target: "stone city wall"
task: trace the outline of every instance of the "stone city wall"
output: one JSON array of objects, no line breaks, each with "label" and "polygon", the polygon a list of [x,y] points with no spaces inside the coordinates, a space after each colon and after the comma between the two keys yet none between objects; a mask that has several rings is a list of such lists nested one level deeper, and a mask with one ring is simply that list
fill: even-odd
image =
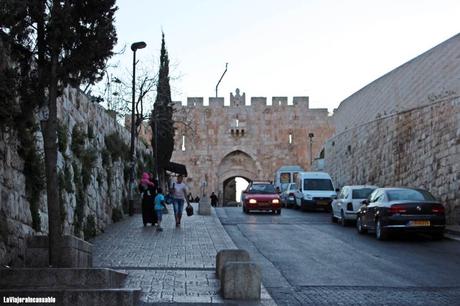
[{"label": "stone city wall", "polygon": [[[121,218],[126,210],[127,191],[129,172],[129,148],[130,132],[124,128],[100,105],[90,102],[86,95],[75,89],[66,88],[63,96],[58,99],[59,139],[58,165],[59,179],[59,189],[62,205],[63,233],[89,238],[102,231],[109,224]],[[48,225],[45,187],[41,190],[37,210],[41,225],[39,230],[32,227],[32,216],[33,212],[26,190],[26,177],[24,173],[24,160],[19,156],[20,144],[17,132],[0,133],[0,264],[23,266],[26,240],[28,236],[48,233]],[[136,166],[139,170],[152,153],[140,142],[136,148],[141,161]],[[35,133],[37,149],[43,154],[43,144],[41,132],[39,130]]]},{"label": "stone city wall", "polygon": [[382,187],[393,186],[407,186],[424,188],[430,191],[446,205],[446,211],[449,224],[460,224],[460,96],[438,100],[428,105],[417,107],[395,114],[385,116],[347,130],[337,134],[325,143],[325,169],[332,177],[337,187],[355,184],[374,184]]},{"label": "stone city wall", "polygon": [[[293,105],[287,103],[288,97],[272,97],[272,105],[267,105],[267,97],[252,97],[250,106],[246,104],[245,94],[240,94],[238,89],[235,94],[230,94],[230,106],[224,105],[224,98],[209,98],[209,106],[203,105],[203,98],[188,98],[186,107],[176,102],[175,120],[176,124],[175,149],[171,160],[186,165],[189,176],[187,181],[194,196],[199,194],[202,181],[206,180],[208,184],[207,190],[208,197],[211,192],[217,193],[221,204],[223,195],[223,185],[226,180],[236,176],[240,176],[250,180],[258,179],[273,180],[276,169],[284,165],[299,165],[306,169],[310,169],[310,141],[308,137],[308,133],[314,133],[312,150],[314,157],[318,155],[325,140],[332,136],[334,130],[331,124],[327,109],[310,109],[308,103],[308,97],[293,97]],[[182,146],[182,139],[185,139],[184,148]],[[289,134],[293,139],[289,144]]]},{"label": "stone city wall", "polygon": [[460,84],[459,80],[460,70],[460,33],[379,78],[344,100],[334,112],[333,120],[337,133],[380,117],[416,107],[430,104],[440,99],[460,94]]}]

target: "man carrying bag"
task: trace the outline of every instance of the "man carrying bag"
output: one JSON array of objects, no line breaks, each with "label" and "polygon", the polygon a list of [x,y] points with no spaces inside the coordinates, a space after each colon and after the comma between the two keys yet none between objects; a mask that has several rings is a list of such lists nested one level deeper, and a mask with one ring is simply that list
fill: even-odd
[{"label": "man carrying bag", "polygon": [[182,213],[184,209],[184,202],[187,201],[187,213],[188,215],[189,207],[193,208],[188,200],[187,195],[188,189],[185,183],[183,183],[183,177],[184,176],[180,175],[177,178],[177,182],[173,183],[171,187],[171,192],[173,199],[173,206],[175,217],[176,223],[176,227],[180,226],[181,221]]}]

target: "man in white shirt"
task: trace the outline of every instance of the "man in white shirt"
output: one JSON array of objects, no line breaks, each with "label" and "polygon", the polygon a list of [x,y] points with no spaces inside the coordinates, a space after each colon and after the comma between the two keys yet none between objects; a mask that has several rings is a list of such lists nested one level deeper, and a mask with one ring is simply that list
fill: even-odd
[{"label": "man in white shirt", "polygon": [[177,182],[173,183],[173,186],[171,186],[171,190],[173,198],[173,205],[176,223],[176,226],[180,226],[180,225],[182,214],[184,207],[184,201],[187,201],[187,204],[189,204],[187,197],[187,194],[188,190],[187,186],[183,181],[183,177],[184,176],[180,175],[177,178]]}]

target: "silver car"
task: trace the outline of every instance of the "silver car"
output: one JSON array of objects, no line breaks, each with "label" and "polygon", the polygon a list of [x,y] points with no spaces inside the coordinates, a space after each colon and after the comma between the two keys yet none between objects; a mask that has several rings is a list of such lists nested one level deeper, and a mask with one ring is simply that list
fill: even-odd
[{"label": "silver car", "polygon": [[331,221],[335,223],[339,222],[341,225],[345,226],[352,222],[356,221],[358,211],[362,204],[361,202],[366,199],[374,190],[378,188],[377,186],[369,185],[355,185],[353,186],[344,186],[338,194],[337,199],[333,200],[331,204],[332,208],[331,217]]}]

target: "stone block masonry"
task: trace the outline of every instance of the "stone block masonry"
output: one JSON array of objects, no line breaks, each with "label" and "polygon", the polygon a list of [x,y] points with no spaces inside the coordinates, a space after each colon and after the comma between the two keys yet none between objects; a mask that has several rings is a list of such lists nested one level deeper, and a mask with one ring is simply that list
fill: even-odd
[{"label": "stone block masonry", "polygon": [[325,170],[329,172],[337,186],[356,184],[374,184],[382,187],[393,186],[409,186],[427,189],[445,204],[448,224],[460,224],[460,96],[442,99],[428,105],[410,109],[396,114],[388,115],[337,134],[325,143]]},{"label": "stone block masonry", "polygon": [[[58,118],[61,126],[57,136],[60,140],[58,158],[58,171],[60,179],[60,191],[63,214],[62,218],[64,235],[92,236],[103,231],[108,224],[112,223],[112,218],[115,211],[117,216],[123,213],[123,203],[128,195],[126,175],[127,163],[126,156],[130,154],[124,150],[123,144],[129,151],[130,132],[122,126],[101,106],[90,101],[88,97],[76,89],[66,88],[62,96],[58,98]],[[26,194],[26,177],[24,173],[24,162],[18,153],[20,146],[18,136],[13,132],[9,133],[0,133],[0,265],[24,266],[27,238],[33,235],[46,235],[48,231],[48,220],[45,189],[41,191],[38,207],[38,212],[41,223],[41,232],[32,229],[32,215],[29,200]],[[142,162],[144,157],[152,154],[141,141],[136,147]],[[41,132],[35,133],[37,150],[43,155],[43,142]],[[116,152],[108,149],[106,137],[114,134]]]},{"label": "stone block masonry", "polygon": [[214,192],[219,196],[219,203],[224,203],[224,193],[231,194],[230,190],[224,189],[224,185],[232,178],[238,176],[251,180],[258,179],[273,180],[275,171],[280,167],[286,165],[299,165],[305,169],[310,169],[310,145],[308,134],[314,133],[312,156],[318,156],[326,139],[332,136],[334,130],[327,109],[310,109],[308,97],[292,97],[292,104],[288,104],[288,98],[278,96],[271,99],[272,104],[267,104],[267,97],[253,97],[246,99],[246,95],[237,89],[235,93],[231,93],[229,106],[224,105],[224,98],[209,98],[209,106],[203,105],[204,98],[188,98],[186,106],[176,104],[174,118],[176,123],[175,150],[172,157],[172,161],[186,165],[188,173],[187,183],[193,195],[198,194],[203,180],[207,180],[209,193]]}]

